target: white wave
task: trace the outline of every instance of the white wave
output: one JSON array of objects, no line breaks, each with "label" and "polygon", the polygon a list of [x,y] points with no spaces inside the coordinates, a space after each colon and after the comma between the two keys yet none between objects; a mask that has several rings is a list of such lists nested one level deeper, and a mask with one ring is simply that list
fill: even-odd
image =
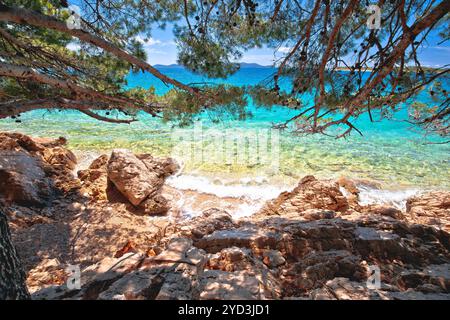
[{"label": "white wave", "polygon": [[253,200],[267,200],[275,198],[282,192],[286,190],[286,188],[279,187],[262,183],[266,179],[259,178],[248,180],[241,180],[242,183],[233,184],[224,182],[218,179],[214,179],[214,181],[210,181],[208,178],[204,177],[188,175],[171,176],[167,180],[167,184],[175,188],[183,190],[190,190],[208,194],[212,194],[222,198],[228,197],[237,198],[247,198]]},{"label": "white wave", "polygon": [[236,211],[232,213],[232,216],[237,219],[250,216],[261,209],[265,202],[266,201],[257,201],[259,202],[245,203],[239,205]]},{"label": "white wave", "polygon": [[359,196],[359,202],[361,205],[378,204],[386,204],[391,205],[400,210],[405,211],[406,209],[406,203],[407,199],[421,192],[421,190],[417,189],[393,190],[384,190],[372,188],[365,186],[357,186],[360,191]]}]

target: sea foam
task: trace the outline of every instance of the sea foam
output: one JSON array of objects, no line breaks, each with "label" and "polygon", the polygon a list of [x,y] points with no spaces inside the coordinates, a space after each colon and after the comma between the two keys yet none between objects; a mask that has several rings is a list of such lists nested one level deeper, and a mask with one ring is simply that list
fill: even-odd
[{"label": "sea foam", "polygon": [[265,179],[260,177],[252,179],[241,179],[241,183],[232,183],[216,179],[212,181],[206,177],[189,175],[179,175],[170,177],[166,180],[167,184],[177,189],[186,190],[190,190],[215,195],[222,198],[230,197],[233,198],[247,198],[251,200],[269,200],[277,197],[281,192],[286,191],[289,187],[276,186],[268,184]]},{"label": "sea foam", "polygon": [[391,190],[385,190],[367,187],[368,186],[357,186],[360,191],[359,196],[359,202],[361,205],[378,204],[383,204],[390,205],[400,210],[405,211],[406,209],[406,203],[407,199],[422,192],[420,189]]}]

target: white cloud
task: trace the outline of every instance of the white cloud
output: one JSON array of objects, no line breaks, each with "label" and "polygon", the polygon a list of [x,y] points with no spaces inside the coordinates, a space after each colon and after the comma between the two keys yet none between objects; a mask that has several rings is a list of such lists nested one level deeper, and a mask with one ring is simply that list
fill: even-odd
[{"label": "white cloud", "polygon": [[145,39],[144,37],[138,35],[134,39],[139,42],[143,45],[143,48],[147,54],[148,58],[148,62],[153,64],[158,63],[167,64],[176,63],[176,53],[174,49],[170,48],[171,49],[165,48],[168,46],[172,46],[176,43],[172,40],[166,41],[162,41],[158,39],[152,38]]},{"label": "white cloud", "polygon": [[175,41],[171,40],[166,41],[162,41],[158,39],[152,38],[153,37],[146,39],[148,38],[142,38],[144,37],[138,35],[138,36],[135,37],[135,41],[136,40],[144,45],[144,47],[157,46],[174,46],[176,45]]},{"label": "white cloud", "polygon": [[291,47],[283,46],[279,48],[278,47],[278,52],[283,53],[289,53],[292,49]]},{"label": "white cloud", "polygon": [[144,38],[138,35],[138,36],[135,37],[135,40],[141,43],[145,46],[151,46],[158,45],[162,43],[163,42],[157,39],[151,38]]}]

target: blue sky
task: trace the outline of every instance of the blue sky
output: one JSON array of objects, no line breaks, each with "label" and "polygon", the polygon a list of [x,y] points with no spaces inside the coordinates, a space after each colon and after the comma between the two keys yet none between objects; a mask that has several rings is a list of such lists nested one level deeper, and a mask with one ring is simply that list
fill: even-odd
[{"label": "blue sky", "polygon": [[[144,47],[148,55],[148,62],[152,64],[162,64],[167,65],[176,63],[177,57],[177,49],[173,34],[172,25],[168,24],[165,30],[157,29],[153,29],[152,33],[152,37],[150,41],[144,44]],[[241,62],[257,63],[263,65],[271,65],[274,60],[274,54],[273,50],[265,48],[256,48],[245,52]],[[282,52],[275,54],[278,58]]]},{"label": "blue sky", "polygon": [[[158,28],[153,28],[152,37],[144,46],[148,56],[148,62],[151,64],[162,64],[166,65],[176,63],[177,57],[177,48],[174,39],[172,24],[167,24],[166,28],[162,30]],[[433,32],[429,34],[428,40],[418,52],[421,63],[425,66],[438,67],[445,65],[450,64],[450,41],[443,44],[438,44],[441,39],[437,36],[437,32]],[[243,53],[243,56],[240,62],[255,63],[263,65],[272,65],[276,59],[286,54],[289,50],[289,46],[280,47],[280,51],[274,54],[274,50],[269,48],[255,48]],[[79,6],[79,0],[73,0],[68,2]]]},{"label": "blue sky", "polygon": [[[144,43],[144,47],[148,55],[148,62],[152,64],[172,64],[176,63],[177,57],[177,50],[171,25],[167,25],[166,30],[156,29],[153,30],[151,39],[148,43]],[[436,67],[442,66],[450,63],[450,43],[438,44],[441,39],[434,33],[429,36],[428,41],[419,51],[419,56],[423,65],[427,66]],[[281,47],[281,52],[274,53],[273,49],[267,48],[258,48],[252,49],[244,53],[241,62],[256,63],[263,65],[271,65],[276,58],[286,53],[289,47]]]}]

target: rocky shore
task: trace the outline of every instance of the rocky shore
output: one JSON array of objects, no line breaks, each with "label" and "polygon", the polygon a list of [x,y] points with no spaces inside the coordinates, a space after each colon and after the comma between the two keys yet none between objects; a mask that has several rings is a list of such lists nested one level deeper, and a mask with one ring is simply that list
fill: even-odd
[{"label": "rocky shore", "polygon": [[[159,159],[147,154],[134,154],[126,150],[115,150],[98,158],[86,169],[73,173],[77,163],[75,155],[65,147],[65,139],[39,139],[16,133],[0,133],[0,208],[7,216],[13,241],[27,274],[27,285],[33,299],[380,299],[450,299],[450,191],[438,191],[422,194],[408,199],[405,211],[383,205],[361,205],[358,201],[358,189],[353,181],[343,178],[337,181],[319,180],[312,176],[305,176],[292,191],[282,193],[249,217],[236,219],[225,209],[203,204],[203,215],[187,220],[180,215],[176,190],[165,185],[165,179],[178,171],[178,164],[172,159]],[[69,275],[66,270],[67,265],[78,265],[81,271],[81,289],[69,290],[66,284]],[[374,277],[373,270],[379,270],[379,284],[371,282]]]}]

